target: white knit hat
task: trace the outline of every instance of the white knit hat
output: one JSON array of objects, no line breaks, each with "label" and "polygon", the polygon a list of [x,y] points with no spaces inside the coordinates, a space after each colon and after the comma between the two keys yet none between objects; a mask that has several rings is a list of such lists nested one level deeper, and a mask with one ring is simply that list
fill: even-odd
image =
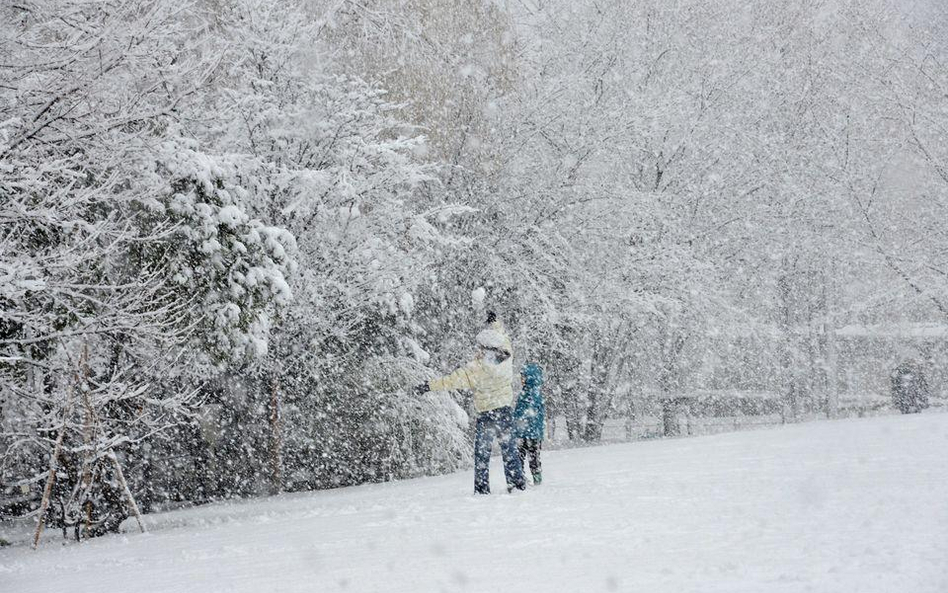
[{"label": "white knit hat", "polygon": [[476,337],[477,344],[483,347],[499,350],[506,350],[505,340],[499,332],[493,329],[486,329],[478,333]]}]

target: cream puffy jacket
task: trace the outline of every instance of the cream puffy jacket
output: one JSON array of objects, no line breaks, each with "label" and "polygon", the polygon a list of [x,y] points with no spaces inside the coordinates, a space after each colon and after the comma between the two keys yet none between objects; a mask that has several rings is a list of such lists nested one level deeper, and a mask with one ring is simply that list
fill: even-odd
[{"label": "cream puffy jacket", "polygon": [[429,381],[428,386],[431,391],[439,391],[469,389],[473,391],[475,410],[480,413],[513,404],[513,368],[510,341],[499,322],[490,327],[499,332],[503,338],[509,356],[499,363],[495,362],[495,355],[490,350],[448,375]]},{"label": "cream puffy jacket", "polygon": [[484,356],[479,357],[448,375],[428,381],[429,390],[438,391],[469,389],[473,391],[475,409],[479,413],[510,405],[513,399],[512,378],[513,370],[511,357],[507,357],[503,362],[497,363],[493,362],[493,355],[489,353]]}]

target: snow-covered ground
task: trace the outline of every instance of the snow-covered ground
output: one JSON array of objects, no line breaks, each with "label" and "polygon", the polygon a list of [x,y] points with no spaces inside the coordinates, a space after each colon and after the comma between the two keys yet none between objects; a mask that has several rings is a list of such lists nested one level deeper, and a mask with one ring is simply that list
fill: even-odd
[{"label": "snow-covered ground", "polygon": [[549,452],[545,456],[545,485],[507,496],[496,457],[492,468],[493,496],[473,497],[471,473],[216,505],[146,517],[151,530],[65,546],[52,534],[38,552],[19,544],[0,550],[0,592],[94,591],[177,592],[319,592],[556,591],[729,592],[869,592],[942,593],[948,590],[948,413],[809,423],[757,431]]}]

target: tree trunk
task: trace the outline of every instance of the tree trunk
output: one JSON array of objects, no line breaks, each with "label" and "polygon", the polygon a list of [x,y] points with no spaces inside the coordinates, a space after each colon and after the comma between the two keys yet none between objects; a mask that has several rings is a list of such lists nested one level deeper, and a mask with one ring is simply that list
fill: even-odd
[{"label": "tree trunk", "polygon": [[625,426],[625,435],[627,441],[631,441],[633,437],[633,429],[636,419],[636,412],[635,403],[631,391],[628,395],[628,403],[627,416]]},{"label": "tree trunk", "polygon": [[602,398],[602,390],[601,385],[594,384],[590,386],[590,393],[586,416],[586,422],[583,434],[583,440],[590,442],[598,442],[601,438],[602,434],[603,414],[600,413],[600,402]]},{"label": "tree trunk", "polygon": [[664,436],[679,436],[681,432],[679,416],[679,404],[677,398],[666,397],[662,399],[663,432]]},{"label": "tree trunk", "polygon": [[580,440],[582,433],[582,424],[578,410],[570,409],[566,417],[567,432],[568,440],[573,441]]},{"label": "tree trunk", "polygon": [[825,368],[827,408],[826,413],[829,418],[836,418],[839,414],[838,367],[838,345],[835,324],[832,314],[837,304],[837,290],[838,274],[834,260],[830,265],[829,272],[826,276],[826,293],[824,307],[825,322],[823,326],[826,341]]},{"label": "tree trunk", "polygon": [[271,378],[268,417],[270,432],[269,436],[270,470],[270,494],[277,494],[283,491],[283,469],[282,452],[283,444],[281,411],[279,394],[280,384],[279,373],[274,371]]},{"label": "tree trunk", "polygon": [[829,322],[826,327],[827,349],[826,376],[827,402],[827,414],[828,418],[837,418],[839,414],[838,370],[838,348],[835,332],[835,327]]}]

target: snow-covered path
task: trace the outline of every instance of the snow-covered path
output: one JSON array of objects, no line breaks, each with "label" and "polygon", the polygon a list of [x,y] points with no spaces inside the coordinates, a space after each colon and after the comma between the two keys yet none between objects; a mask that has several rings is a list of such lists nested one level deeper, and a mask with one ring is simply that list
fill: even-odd
[{"label": "snow-covered path", "polygon": [[0,550],[0,592],[96,591],[177,592],[290,592],[585,591],[704,592],[870,592],[943,593],[948,590],[948,413],[812,423],[759,431],[545,453],[545,485],[520,494],[503,494],[498,458],[492,467],[494,496],[474,498],[471,473],[217,505],[147,517],[152,531],[63,546],[53,538],[37,553],[19,545]]}]

